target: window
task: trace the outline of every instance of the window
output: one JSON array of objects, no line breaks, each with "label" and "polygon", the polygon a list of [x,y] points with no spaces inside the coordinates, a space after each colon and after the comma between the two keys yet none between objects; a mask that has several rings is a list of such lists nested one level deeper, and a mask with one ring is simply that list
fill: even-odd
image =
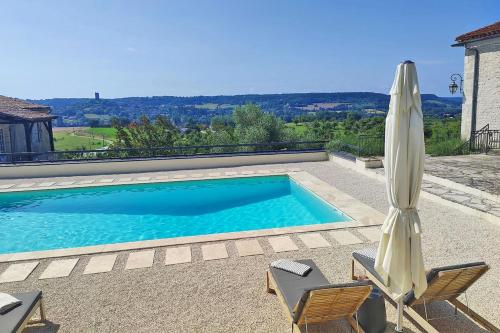
[{"label": "window", "polygon": [[6,152],[5,148],[5,144],[4,137],[3,129],[0,129],[0,153],[4,153]]},{"label": "window", "polygon": [[36,125],[37,133],[37,142],[41,142],[42,138],[42,124],[40,122],[36,123],[37,127]]}]

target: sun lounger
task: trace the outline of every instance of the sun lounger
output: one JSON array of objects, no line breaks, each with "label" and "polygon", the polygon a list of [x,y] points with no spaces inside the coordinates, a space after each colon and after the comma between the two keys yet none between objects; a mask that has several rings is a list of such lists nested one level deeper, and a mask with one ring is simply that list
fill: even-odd
[{"label": "sun lounger", "polygon": [[342,284],[331,284],[325,277],[312,260],[298,260],[298,262],[308,265],[313,269],[305,276],[300,276],[286,271],[271,267],[267,273],[266,279],[268,292],[277,294],[292,325],[292,331],[300,332],[300,330],[304,325],[321,323],[333,320],[346,319],[356,332],[363,332],[362,328],[359,326],[354,318],[356,312],[370,294],[372,288],[369,282],[361,282]]},{"label": "sun lounger", "polygon": [[[404,311],[413,322],[428,332],[438,332],[431,324],[411,307],[420,303],[426,306],[430,303],[437,301],[446,301],[453,305],[455,308],[460,310],[467,316],[487,329],[493,332],[500,332],[496,327],[456,298],[462,294],[489,269],[489,266],[483,262],[477,262],[466,264],[434,268],[427,273],[427,278],[428,288],[418,300],[414,296],[413,291],[409,292],[403,299]],[[356,280],[359,278],[355,275],[355,269],[356,265],[363,269],[370,280],[382,290],[389,299],[393,300],[390,292],[383,283],[381,278],[374,268],[376,249],[366,249],[353,252],[352,269],[352,278]]]},{"label": "sun lounger", "polygon": [[[22,304],[16,307],[5,314],[0,315],[0,331],[8,333],[20,333],[29,324],[41,323],[45,321],[45,315],[43,306],[42,291],[32,291],[34,292],[19,293],[11,294],[16,298],[22,301]],[[40,319],[34,320],[30,320],[38,308],[40,311]]]}]

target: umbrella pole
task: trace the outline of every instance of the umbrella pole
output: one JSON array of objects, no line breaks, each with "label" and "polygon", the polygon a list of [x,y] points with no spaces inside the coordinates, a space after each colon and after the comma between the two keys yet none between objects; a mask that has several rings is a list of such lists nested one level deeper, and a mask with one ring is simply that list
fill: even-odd
[{"label": "umbrella pole", "polygon": [[397,322],[395,330],[397,332],[403,332],[402,322],[403,320],[403,298],[401,297],[397,302]]}]

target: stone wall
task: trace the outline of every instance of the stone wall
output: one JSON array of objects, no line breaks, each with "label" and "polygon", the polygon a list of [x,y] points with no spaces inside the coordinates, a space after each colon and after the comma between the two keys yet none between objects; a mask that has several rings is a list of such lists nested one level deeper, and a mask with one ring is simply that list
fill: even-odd
[{"label": "stone wall", "polygon": [[[21,124],[2,124],[0,127],[3,131],[4,144],[6,153],[17,152],[25,152],[27,151],[24,126]],[[33,152],[45,152],[51,150],[49,134],[42,122],[38,127],[36,122],[33,126],[32,132],[31,143]],[[38,130],[40,130],[40,137],[38,134]]]},{"label": "stone wall", "polygon": [[466,48],[477,47],[479,52],[479,68],[476,125],[476,131],[489,123],[491,129],[500,129],[500,37],[465,44],[466,46],[464,64],[464,96],[462,108],[462,119],[461,134],[463,139],[468,139],[470,134],[471,126],[472,102],[474,71],[474,62],[475,52]]}]

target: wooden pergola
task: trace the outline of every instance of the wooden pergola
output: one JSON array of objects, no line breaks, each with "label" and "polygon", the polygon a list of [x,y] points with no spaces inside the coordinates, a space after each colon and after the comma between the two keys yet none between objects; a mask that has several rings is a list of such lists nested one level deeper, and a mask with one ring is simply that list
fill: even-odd
[{"label": "wooden pergola", "polygon": [[0,124],[19,124],[23,125],[24,129],[26,144],[26,152],[32,152],[32,130],[35,123],[43,123],[49,135],[50,147],[51,151],[54,151],[53,133],[52,126],[52,120],[58,117],[57,116],[46,114],[38,113],[36,116],[30,112],[26,112],[27,115],[24,118],[23,115],[14,115],[0,112]]}]

